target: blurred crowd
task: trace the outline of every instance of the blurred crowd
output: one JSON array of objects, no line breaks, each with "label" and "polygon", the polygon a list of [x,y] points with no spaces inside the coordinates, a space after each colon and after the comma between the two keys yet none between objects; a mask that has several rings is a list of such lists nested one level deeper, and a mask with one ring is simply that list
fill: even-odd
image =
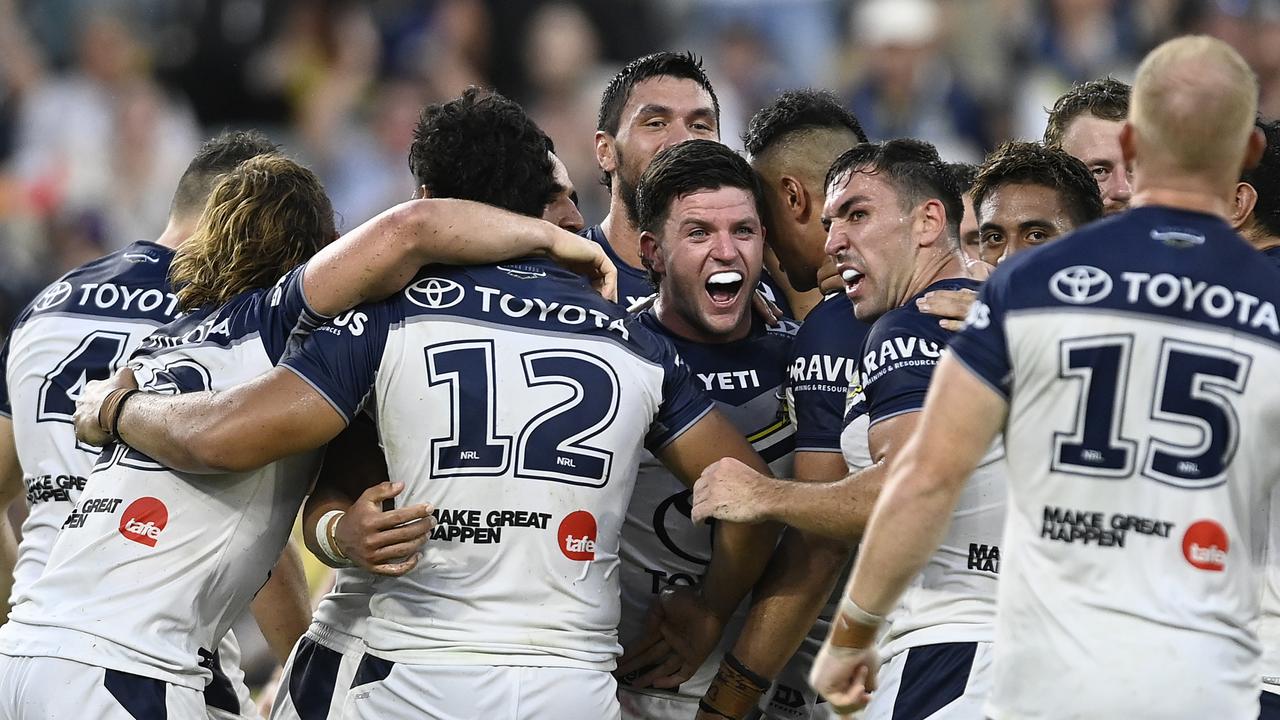
[{"label": "blurred crowd", "polygon": [[1261,78],[1263,115],[1280,116],[1280,0],[0,0],[0,322],[4,328],[35,291],[63,271],[104,252],[162,232],[176,179],[202,139],[226,127],[259,127],[322,175],[344,228],[350,228],[413,192],[405,155],[422,104],[451,98],[471,84],[492,87],[524,104],[553,139],[580,191],[583,214],[591,223],[603,216],[607,202],[595,163],[593,137],[601,89],[622,62],[658,49],[691,49],[705,58],[723,106],[722,138],[734,144],[749,115],[785,88],[829,87],[845,98],[873,139],[908,136],[931,140],[949,160],[978,160],[1004,138],[1039,138],[1048,104],[1074,81],[1110,74],[1126,80],[1145,51],[1178,32],[1205,32],[1224,38],[1244,54]]}]

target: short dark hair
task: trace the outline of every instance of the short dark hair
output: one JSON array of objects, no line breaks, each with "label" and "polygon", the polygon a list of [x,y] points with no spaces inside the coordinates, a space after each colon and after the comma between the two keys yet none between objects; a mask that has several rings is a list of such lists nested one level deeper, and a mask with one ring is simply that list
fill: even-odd
[{"label": "short dark hair", "polygon": [[978,165],[972,163],[958,162],[945,163],[948,170],[952,175],[957,191],[962,194],[970,192],[979,169]]},{"label": "short dark hair", "polygon": [[171,204],[171,214],[180,216],[195,215],[201,212],[218,180],[245,161],[257,156],[276,153],[279,147],[264,134],[255,130],[227,131],[204,142],[179,179]]},{"label": "short dark hair", "polygon": [[683,53],[667,52],[655,53],[633,60],[625,65],[611,80],[602,94],[598,117],[597,130],[616,135],[620,126],[622,112],[635,85],[645,80],[657,77],[672,77],[692,80],[708,93],[712,101],[717,123],[720,117],[720,109],[718,98],[704,69],[701,58],[691,52],[687,51]]},{"label": "short dark hair", "polygon": [[973,203],[976,210],[990,193],[1003,185],[1024,183],[1040,185],[1055,190],[1064,202],[1074,224],[1078,226],[1099,219],[1103,213],[1103,203],[1097,183],[1083,162],[1059,149],[1046,147],[1038,143],[1013,141],[1002,145],[990,154],[980,169],[972,187]]},{"label": "short dark hair", "polygon": [[518,104],[498,94],[471,87],[458,98],[447,102],[427,105],[421,113],[409,154],[409,166],[418,184],[427,188],[431,197],[464,199],[486,203],[528,216],[539,217],[556,192],[547,137]]},{"label": "short dark hair", "polygon": [[753,157],[757,157],[786,136],[799,131],[809,129],[846,129],[853,133],[859,142],[866,142],[867,138],[861,125],[854,114],[830,91],[810,89],[788,90],[754,114],[750,120],[743,138],[747,153]]},{"label": "short dark hair", "polygon": [[1047,125],[1042,139],[1047,147],[1060,148],[1067,128],[1075,118],[1085,113],[1104,120],[1121,121],[1126,119],[1129,111],[1131,87],[1127,84],[1108,76],[1104,78],[1075,84],[1072,88],[1058,98],[1049,113]]},{"label": "short dark hair", "polygon": [[862,143],[845,152],[834,161],[826,176],[823,187],[829,189],[833,182],[843,174],[853,171],[875,174],[883,173],[898,192],[902,210],[909,210],[929,199],[937,199],[944,207],[949,238],[955,243],[959,241],[959,227],[963,213],[962,198],[953,173],[940,158],[935,147],[927,142],[913,139],[895,139],[877,143]]},{"label": "short dark hair", "polygon": [[1257,194],[1257,200],[1252,213],[1258,224],[1271,236],[1280,238],[1280,121],[1258,119],[1254,125],[1263,132],[1266,140],[1266,146],[1257,166],[1242,173],[1241,181],[1252,185]]},{"label": "short dark hair", "polygon": [[739,188],[751,192],[758,213],[763,217],[764,197],[763,190],[757,175],[744,158],[723,144],[715,141],[700,139],[683,142],[667,148],[657,154],[641,177],[637,189],[638,228],[644,231],[656,232],[668,217],[671,204],[677,198],[703,190],[713,190],[725,187]]}]

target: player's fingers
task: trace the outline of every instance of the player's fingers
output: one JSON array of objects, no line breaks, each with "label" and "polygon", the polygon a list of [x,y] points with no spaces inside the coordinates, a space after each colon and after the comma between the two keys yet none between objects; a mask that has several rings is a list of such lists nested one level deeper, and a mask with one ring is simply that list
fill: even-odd
[{"label": "player's fingers", "polygon": [[368,564],[380,564],[405,558],[418,553],[425,541],[421,538],[417,540],[378,547],[365,554]]},{"label": "player's fingers", "polygon": [[878,688],[878,673],[875,665],[868,665],[862,667],[863,673],[862,685],[865,691],[868,695]]},{"label": "player's fingers", "polygon": [[959,320],[944,319],[939,321],[939,325],[945,330],[952,332],[958,332],[964,328],[964,322]]},{"label": "player's fingers", "polygon": [[605,299],[616,302],[617,298],[617,272],[616,268],[608,258],[602,256],[603,261],[597,268],[597,272],[599,279],[597,290]]},{"label": "player's fingers", "polygon": [[681,677],[681,671],[684,666],[684,660],[679,655],[671,655],[636,680],[636,687],[652,687],[666,689],[675,687],[688,678],[676,679]]},{"label": "player's fingers", "polygon": [[383,576],[396,577],[404,575],[418,565],[421,555],[415,554],[402,561],[373,565],[367,568],[371,573]]},{"label": "player's fingers", "polygon": [[385,512],[381,511],[369,518],[369,527],[376,530],[384,530],[425,520],[430,517],[435,508],[429,504],[418,504]]},{"label": "player's fingers", "polygon": [[369,534],[371,538],[376,539],[378,545],[382,545],[406,541],[429,534],[436,524],[435,518],[429,514],[425,516],[419,516],[408,522],[397,523],[385,522],[385,518],[376,518],[380,521],[376,526],[375,531]]},{"label": "player's fingers", "polygon": [[374,504],[380,506],[382,501],[397,496],[404,488],[404,483],[398,482],[384,481],[365,490],[361,495],[358,502],[365,502]]},{"label": "player's fingers", "polygon": [[618,663],[617,672],[624,675],[635,671],[654,666],[665,658],[672,654],[671,648],[660,635],[652,638],[647,637],[642,639],[639,645],[634,646],[626,651]]}]

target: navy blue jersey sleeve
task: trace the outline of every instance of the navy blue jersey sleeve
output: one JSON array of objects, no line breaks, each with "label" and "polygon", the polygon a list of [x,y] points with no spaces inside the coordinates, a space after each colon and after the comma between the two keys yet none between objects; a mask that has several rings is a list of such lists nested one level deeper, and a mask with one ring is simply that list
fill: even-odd
[{"label": "navy blue jersey sleeve", "polygon": [[10,336],[5,338],[2,346],[0,346],[0,416],[8,417],[12,417],[12,412],[7,384],[7,367],[9,352]]},{"label": "navy blue jersey sleeve", "polygon": [[646,437],[645,444],[650,451],[655,453],[676,439],[710,411],[714,406],[712,401],[698,385],[690,368],[678,359],[678,356],[672,348],[663,358],[664,374],[662,393],[662,403]]},{"label": "navy blue jersey sleeve", "polygon": [[330,319],[314,311],[307,302],[303,290],[304,264],[293,269],[280,278],[269,292],[265,294],[260,304],[260,316],[261,338],[269,357],[277,362],[286,351],[291,341],[295,342]]},{"label": "navy blue jersey sleeve", "polygon": [[360,306],[318,327],[307,336],[292,343],[279,365],[295,373],[322,395],[348,423],[355,416],[373,384],[394,320],[400,317],[396,303],[398,295],[377,304]]},{"label": "navy blue jersey sleeve", "polygon": [[1009,396],[1011,375],[1011,368],[1004,326],[1009,272],[994,274],[982,288],[966,319],[964,329],[950,341],[951,353],[965,366],[1007,400]]},{"label": "navy blue jersey sleeve", "polygon": [[842,295],[827,299],[813,310],[797,332],[788,366],[790,400],[796,427],[796,452],[841,452],[840,441],[848,394],[856,371],[858,354],[870,326],[854,318],[851,303]]},{"label": "navy blue jersey sleeve", "polygon": [[884,317],[872,327],[862,352],[859,371],[867,414],[872,424],[897,415],[920,410],[923,406],[929,383],[946,344],[945,332],[937,324],[936,319],[905,308]]}]

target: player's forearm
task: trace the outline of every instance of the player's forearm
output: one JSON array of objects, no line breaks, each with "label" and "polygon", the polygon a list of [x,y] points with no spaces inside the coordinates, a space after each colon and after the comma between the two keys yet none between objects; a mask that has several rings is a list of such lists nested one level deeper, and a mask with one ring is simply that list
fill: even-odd
[{"label": "player's forearm", "polygon": [[768,505],[770,518],[800,530],[847,543],[857,542],[862,535],[882,486],[885,472],[885,462],[880,462],[833,482],[805,482],[778,480],[771,484]]},{"label": "player's forearm", "polygon": [[426,199],[402,203],[358,227],[317,255],[307,265],[304,289],[308,302],[317,313],[329,316],[336,315],[362,303],[386,297],[398,291],[425,265],[439,263],[463,265],[487,263],[524,256],[549,254],[559,230],[549,223],[476,202],[453,199]]},{"label": "player's forearm", "polygon": [[949,527],[952,511],[964,481],[946,477],[944,473],[917,459],[922,449],[914,443],[905,449],[903,460],[895,464],[880,502],[875,508],[859,550],[859,555],[847,594],[863,609],[876,615],[885,616],[892,610],[901,595],[938,547]]},{"label": "player's forearm", "polygon": [[251,609],[274,656],[281,664],[285,663],[294,645],[306,630],[310,622],[311,614],[310,599],[301,557],[292,540],[287,545],[267,582],[254,598]]},{"label": "player's forearm", "polygon": [[752,593],[752,604],[744,627],[733,649],[733,654],[750,669],[759,674],[772,679],[781,671],[809,632],[830,595],[848,558],[850,548],[842,542],[788,528],[761,579]]},{"label": "player's forearm", "polygon": [[703,597],[711,611],[724,621],[731,615],[751,588],[760,579],[773,552],[780,527],[772,523],[749,524],[726,522],[718,522],[715,531],[715,544],[711,561],[703,581]]},{"label": "player's forearm", "polygon": [[324,482],[323,473],[315,489],[309,497],[303,507],[301,525],[304,544],[310,553],[326,565],[332,567],[344,567],[333,562],[323,550],[318,540],[317,529],[322,518],[331,511],[349,511],[354,501],[338,489]]}]

